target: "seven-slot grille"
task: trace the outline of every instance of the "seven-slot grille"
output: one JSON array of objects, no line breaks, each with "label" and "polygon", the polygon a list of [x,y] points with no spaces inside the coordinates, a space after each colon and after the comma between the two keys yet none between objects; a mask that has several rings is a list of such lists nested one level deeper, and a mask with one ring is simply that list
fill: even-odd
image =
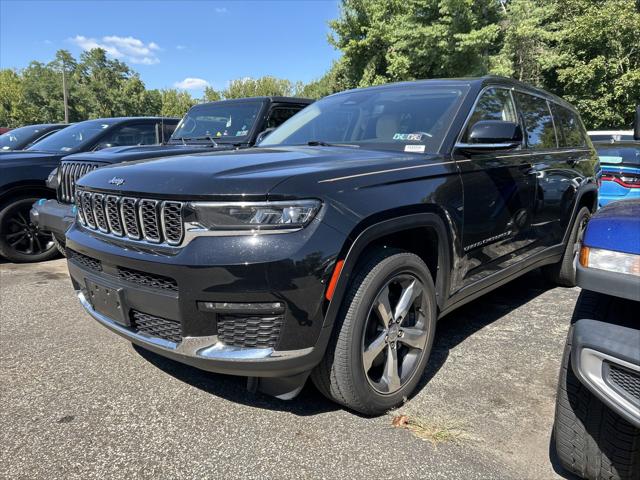
[{"label": "seven-slot grille", "polygon": [[61,163],[58,173],[58,183],[57,196],[59,201],[63,203],[72,203],[76,200],[74,199],[75,183],[79,178],[100,166],[100,164],[89,162],[74,162],[66,161]]},{"label": "seven-slot grille", "polygon": [[78,204],[80,222],[88,228],[120,237],[127,237],[134,240],[145,240],[156,244],[164,243],[175,246],[181,244],[184,234],[182,212],[182,203],[174,201],[163,201],[104,194],[77,189],[76,196]]}]

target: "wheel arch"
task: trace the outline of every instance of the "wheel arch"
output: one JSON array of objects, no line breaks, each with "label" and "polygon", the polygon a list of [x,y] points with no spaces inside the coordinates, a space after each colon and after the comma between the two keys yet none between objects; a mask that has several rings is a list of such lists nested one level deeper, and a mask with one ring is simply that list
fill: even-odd
[{"label": "wheel arch", "polygon": [[565,246],[571,233],[572,227],[578,213],[582,207],[588,207],[591,213],[595,213],[598,207],[598,188],[596,183],[590,182],[580,188],[576,194],[576,199],[573,205],[573,209],[570,222],[566,227],[563,238],[563,243]]},{"label": "wheel arch", "polygon": [[32,182],[17,183],[4,186],[0,192],[0,208],[2,208],[11,202],[11,200],[29,195],[33,195],[34,197],[47,198],[55,198],[55,193],[52,189],[47,188],[44,181],[34,181]]},{"label": "wheel arch", "polygon": [[[344,248],[338,258],[344,260],[333,295],[330,301],[326,312],[324,326],[332,325],[338,313],[347,291],[352,276],[359,262],[366,257],[369,248],[382,247],[400,248],[416,254],[425,261],[432,275],[435,287],[437,304],[439,309],[443,306],[447,296],[453,257],[452,233],[440,214],[435,212],[413,213],[378,221],[356,229],[350,237],[355,239]],[[419,241],[415,234],[423,234],[425,241]]]}]

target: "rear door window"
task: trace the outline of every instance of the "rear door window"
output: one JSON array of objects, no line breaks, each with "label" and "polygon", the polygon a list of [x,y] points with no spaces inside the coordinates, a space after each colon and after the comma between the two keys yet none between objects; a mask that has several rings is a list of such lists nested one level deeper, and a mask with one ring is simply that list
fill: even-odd
[{"label": "rear door window", "polygon": [[157,143],[156,125],[153,123],[141,124],[127,125],[116,129],[108,135],[100,142],[101,146],[119,146],[142,145],[152,145]]},{"label": "rear door window", "polygon": [[521,112],[525,127],[528,147],[532,149],[542,149],[557,148],[557,143],[553,120],[549,106],[545,99],[531,95],[518,92],[514,92]]},{"label": "rear door window", "polygon": [[275,107],[269,114],[266,123],[265,128],[276,128],[302,109],[298,107]]},{"label": "rear door window", "polygon": [[586,146],[586,135],[576,114],[570,110],[564,107],[553,104],[552,105],[556,126],[558,130],[558,138],[561,147],[582,147]]}]

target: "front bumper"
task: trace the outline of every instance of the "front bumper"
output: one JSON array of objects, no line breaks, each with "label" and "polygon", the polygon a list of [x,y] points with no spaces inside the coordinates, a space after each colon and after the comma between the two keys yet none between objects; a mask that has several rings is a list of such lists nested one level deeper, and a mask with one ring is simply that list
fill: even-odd
[{"label": "front bumper", "polygon": [[609,295],[613,293],[618,297],[625,298],[634,301],[640,302],[640,280],[637,276],[592,268],[585,268],[578,262],[577,266],[576,281],[577,285],[584,289],[593,291]]},{"label": "front bumper", "polygon": [[[68,266],[72,282],[82,306],[98,322],[134,343],[163,356],[207,371],[251,377],[289,377],[308,373],[322,358],[330,333],[330,327],[323,326],[326,303],[323,294],[344,237],[327,225],[314,221],[310,226],[298,232],[276,235],[225,237],[198,237],[183,248],[170,248],[122,242],[93,233],[76,224],[67,233]],[[253,328],[262,333],[267,329],[251,306],[271,302],[283,305],[277,338],[271,345],[246,346],[241,336]],[[94,308],[89,291],[94,283],[109,288],[119,296],[124,311],[123,318],[112,318]],[[127,321],[135,312],[179,324],[179,337],[170,339],[138,329],[134,321]],[[236,335],[232,337],[219,331],[223,316],[222,312],[203,309],[205,303],[242,305],[245,310],[234,312]],[[147,277],[166,281],[160,285],[147,281]],[[122,271],[136,272],[123,277]],[[175,281],[167,287],[167,279]]]},{"label": "front bumper", "polygon": [[59,203],[57,200],[46,200],[42,199],[35,203],[30,213],[31,221],[42,230],[52,232],[59,238],[64,238],[65,234],[69,229],[75,220],[75,205]]},{"label": "front bumper", "polygon": [[638,428],[640,428],[640,329],[627,327],[589,319],[581,319],[574,324],[573,329],[571,358],[574,373],[587,388],[610,408]]}]

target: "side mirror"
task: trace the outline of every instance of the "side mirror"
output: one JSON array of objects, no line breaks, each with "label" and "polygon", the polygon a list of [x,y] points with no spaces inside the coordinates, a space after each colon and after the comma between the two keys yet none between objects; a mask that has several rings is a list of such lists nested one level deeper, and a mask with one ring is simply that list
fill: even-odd
[{"label": "side mirror", "polygon": [[264,130],[257,135],[255,144],[259,144],[262,141],[269,135],[270,135],[275,128],[271,127]]},{"label": "side mirror", "polygon": [[640,105],[637,105],[634,126],[634,140],[639,140],[640,142]]},{"label": "side mirror", "polygon": [[472,126],[466,143],[458,143],[455,148],[471,153],[476,153],[499,150],[506,150],[515,148],[521,145],[523,140],[523,133],[519,124],[512,122],[496,120],[482,120],[477,122]]}]

